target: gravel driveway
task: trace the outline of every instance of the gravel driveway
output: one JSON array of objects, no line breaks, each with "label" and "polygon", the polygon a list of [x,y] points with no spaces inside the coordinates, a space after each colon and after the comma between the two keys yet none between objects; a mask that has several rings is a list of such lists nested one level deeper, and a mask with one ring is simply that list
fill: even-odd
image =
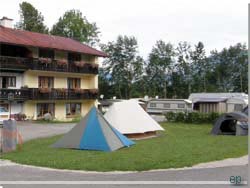
[{"label": "gravel driveway", "polygon": [[17,128],[23,139],[23,141],[25,141],[37,138],[47,137],[55,135],[62,134],[67,132],[74,127],[75,123],[67,123],[53,124],[55,123],[49,124],[41,124],[29,122],[17,122]]}]

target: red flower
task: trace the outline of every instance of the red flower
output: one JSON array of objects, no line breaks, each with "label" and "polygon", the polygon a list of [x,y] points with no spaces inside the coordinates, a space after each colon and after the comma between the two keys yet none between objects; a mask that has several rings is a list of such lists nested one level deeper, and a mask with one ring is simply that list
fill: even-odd
[{"label": "red flower", "polygon": [[84,67],[85,63],[84,61],[75,61],[74,64],[78,67]]},{"label": "red flower", "polygon": [[50,58],[39,58],[39,60],[41,63],[48,64],[52,63],[52,59]]},{"label": "red flower", "polygon": [[57,64],[61,66],[66,65],[67,65],[67,61],[65,60],[57,60]]}]

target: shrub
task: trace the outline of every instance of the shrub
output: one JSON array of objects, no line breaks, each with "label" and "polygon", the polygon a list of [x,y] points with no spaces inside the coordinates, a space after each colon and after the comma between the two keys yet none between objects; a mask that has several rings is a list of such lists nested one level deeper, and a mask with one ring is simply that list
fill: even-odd
[{"label": "shrub", "polygon": [[202,123],[214,123],[216,119],[220,116],[220,114],[215,112],[208,113],[192,112],[167,112],[165,115],[167,121],[174,122],[192,123],[197,123],[195,124]]},{"label": "shrub", "polygon": [[18,114],[14,114],[14,119],[17,121],[24,121],[26,119],[26,115],[21,113],[16,113]]},{"label": "shrub", "polygon": [[185,119],[185,113],[181,112],[177,112],[175,117],[175,121],[178,122],[185,122],[186,117]]},{"label": "shrub", "polygon": [[167,112],[165,115],[165,116],[167,120],[167,121],[171,122],[175,122],[176,118],[175,117],[175,113],[170,111],[171,112]]},{"label": "shrub", "polygon": [[213,122],[213,124],[216,120],[217,119],[218,119],[221,114],[214,112],[210,113],[208,115],[208,121]]}]

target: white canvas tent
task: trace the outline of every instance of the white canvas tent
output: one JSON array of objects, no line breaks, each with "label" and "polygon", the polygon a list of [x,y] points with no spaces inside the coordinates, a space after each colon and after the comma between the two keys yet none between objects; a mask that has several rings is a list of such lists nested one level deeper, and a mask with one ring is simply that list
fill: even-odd
[{"label": "white canvas tent", "polygon": [[120,132],[123,134],[137,134],[150,132],[154,132],[160,130],[164,130],[159,124],[148,115],[136,101],[132,100],[127,100],[129,101],[125,101],[114,103],[110,108],[105,114],[104,116],[107,121],[115,128]]}]

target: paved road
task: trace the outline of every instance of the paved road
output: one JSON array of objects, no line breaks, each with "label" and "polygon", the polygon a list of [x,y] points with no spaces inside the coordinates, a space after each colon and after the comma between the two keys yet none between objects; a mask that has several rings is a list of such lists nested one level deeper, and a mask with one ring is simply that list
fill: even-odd
[{"label": "paved road", "polygon": [[[3,188],[43,188],[231,188],[229,187],[233,188],[237,186],[231,185],[4,185],[4,187]],[[247,187],[247,185],[243,185],[245,186],[239,186],[242,187]]]},{"label": "paved road", "polygon": [[61,134],[68,132],[75,124],[70,123],[52,124],[38,124],[27,122],[17,122],[17,127],[22,136],[24,141],[25,141],[37,138],[46,137]]},{"label": "paved road", "polygon": [[[115,181],[155,181],[228,181],[230,176],[234,175],[241,176],[244,181],[247,177],[247,166],[222,167],[218,168],[193,169],[177,170],[173,170],[157,171],[149,172],[127,173],[92,173],[69,171],[58,170],[54,170],[43,168],[31,167],[9,163],[2,163],[0,170],[0,182],[3,181]],[[146,185],[142,186],[136,185],[74,185],[43,185],[39,186],[37,185],[4,185],[4,187],[37,187],[35,188],[42,187],[90,187],[94,188],[105,187],[159,187],[215,187],[229,187],[229,185],[192,185],[188,186],[180,185]]]}]

